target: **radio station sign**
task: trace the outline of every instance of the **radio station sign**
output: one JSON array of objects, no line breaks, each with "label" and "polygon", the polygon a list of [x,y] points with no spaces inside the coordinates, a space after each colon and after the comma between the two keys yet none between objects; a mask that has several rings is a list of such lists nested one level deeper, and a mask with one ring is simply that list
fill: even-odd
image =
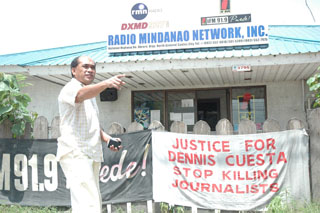
[{"label": "radio station sign", "polygon": [[[268,44],[268,26],[264,24],[257,22],[252,23],[252,17],[251,13],[235,14],[229,14],[230,10],[230,1],[221,0],[220,5],[220,9],[229,13],[221,15],[219,5],[207,0],[199,0],[202,2],[196,5],[185,3],[183,12],[174,10],[174,2],[170,3],[166,2],[159,3],[143,2],[123,5],[121,8],[122,13],[117,14],[118,17],[112,17],[113,22],[117,22],[107,35],[107,50],[109,53],[126,52],[147,51],[179,49],[240,46]],[[236,1],[234,5],[239,6]],[[207,8],[215,8],[215,10],[209,9]]]},{"label": "radio station sign", "polygon": [[173,30],[159,31],[148,31],[140,30],[132,31],[129,33],[123,31],[123,32],[116,34],[109,34],[107,38],[108,45],[107,50],[111,53],[120,52],[143,51],[178,49],[197,48],[220,47],[268,44],[268,25],[250,24],[238,24],[230,25],[232,24],[224,25],[203,27],[192,29]]}]

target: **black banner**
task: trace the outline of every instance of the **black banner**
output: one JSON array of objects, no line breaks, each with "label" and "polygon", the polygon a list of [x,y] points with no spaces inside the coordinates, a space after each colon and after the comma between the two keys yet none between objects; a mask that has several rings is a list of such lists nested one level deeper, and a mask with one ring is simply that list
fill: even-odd
[{"label": "black banner", "polygon": [[233,15],[217,16],[205,17],[201,17],[201,25],[212,25],[229,24],[242,23],[251,22],[251,14],[236,14],[238,15]]},{"label": "black banner", "polygon": [[[64,206],[70,206],[70,193],[66,186],[66,180],[58,162],[55,161],[57,145],[57,140],[28,140],[0,139],[0,204],[7,204],[18,203],[19,205]],[[105,143],[103,143],[104,157],[100,172],[100,187],[103,204],[152,200],[152,172],[151,131],[147,130],[143,131],[117,135],[122,141],[123,149],[118,152],[112,152],[107,148]]]}]

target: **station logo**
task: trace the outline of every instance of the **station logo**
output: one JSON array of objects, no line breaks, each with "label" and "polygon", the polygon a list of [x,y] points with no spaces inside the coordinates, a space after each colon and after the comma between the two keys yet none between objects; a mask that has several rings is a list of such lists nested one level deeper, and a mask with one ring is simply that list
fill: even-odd
[{"label": "station logo", "polygon": [[139,22],[123,23],[121,25],[121,29],[122,31],[127,30],[138,30],[153,29],[168,28],[169,26],[169,21],[162,21],[150,22],[143,20],[148,16],[149,12],[150,14],[161,13],[163,12],[162,8],[152,8],[149,10],[147,6],[143,3],[137,3],[132,7],[131,11],[131,15],[133,19],[134,19]]},{"label": "station logo", "polygon": [[131,12],[132,17],[136,20],[143,20],[148,14],[148,8],[145,4],[141,3],[138,3],[136,4],[132,7]]},{"label": "station logo", "polygon": [[220,12],[223,13],[230,13],[230,0],[220,0]]}]

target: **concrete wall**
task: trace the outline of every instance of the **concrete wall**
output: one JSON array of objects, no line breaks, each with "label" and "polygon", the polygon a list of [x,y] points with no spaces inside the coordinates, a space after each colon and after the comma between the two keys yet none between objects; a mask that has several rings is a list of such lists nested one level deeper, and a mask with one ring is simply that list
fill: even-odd
[{"label": "concrete wall", "polygon": [[306,115],[304,111],[303,90],[301,81],[291,81],[287,82],[267,83],[267,108],[268,118],[272,118],[279,121],[282,130],[286,129],[287,121],[294,117],[299,119],[304,122],[306,127]]},{"label": "concrete wall", "polygon": [[[268,118],[272,118],[279,121],[282,129],[286,129],[287,121],[293,117],[296,117],[306,123],[306,116],[303,108],[304,104],[302,100],[302,95],[303,91],[301,81],[294,81],[288,82],[267,83],[267,102]],[[32,86],[26,87],[22,90],[31,96],[32,100],[29,106],[30,110],[35,111],[40,115],[44,116],[49,120],[49,125],[54,117],[58,115],[58,107],[57,98],[62,86],[38,79],[27,80],[34,85]],[[118,100],[113,102],[100,102],[100,98],[97,96],[97,101],[100,112],[100,120],[101,124],[104,128],[108,128],[111,123],[115,121],[118,122],[127,128],[131,122],[131,90],[122,88],[118,93]]]}]

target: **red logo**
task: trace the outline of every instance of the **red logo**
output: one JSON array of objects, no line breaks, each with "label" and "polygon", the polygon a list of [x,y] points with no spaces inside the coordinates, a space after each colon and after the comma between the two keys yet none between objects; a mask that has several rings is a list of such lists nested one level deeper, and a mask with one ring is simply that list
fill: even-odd
[{"label": "red logo", "polygon": [[220,0],[220,10],[221,8],[220,12],[223,13],[229,13],[230,11],[230,0]]}]

